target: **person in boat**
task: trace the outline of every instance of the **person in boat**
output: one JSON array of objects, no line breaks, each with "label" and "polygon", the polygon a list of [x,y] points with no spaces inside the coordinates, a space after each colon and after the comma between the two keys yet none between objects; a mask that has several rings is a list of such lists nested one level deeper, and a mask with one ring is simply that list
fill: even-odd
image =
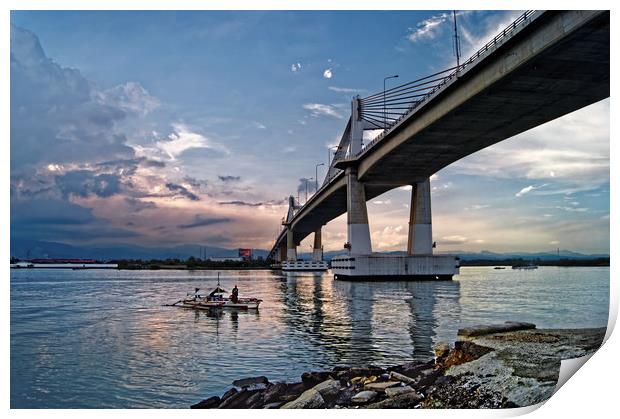
[{"label": "person in boat", "polygon": [[231,299],[231,300],[233,303],[237,303],[238,301],[238,289],[236,284],[232,290]]}]

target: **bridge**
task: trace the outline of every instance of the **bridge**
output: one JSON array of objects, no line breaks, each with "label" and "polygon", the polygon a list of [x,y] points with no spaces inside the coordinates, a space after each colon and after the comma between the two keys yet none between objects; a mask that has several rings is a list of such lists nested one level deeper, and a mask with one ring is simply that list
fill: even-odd
[{"label": "bridge", "polygon": [[[610,96],[610,11],[527,11],[467,60],[457,66],[367,97],[353,97],[351,104],[351,114],[323,184],[303,206],[298,206],[292,199],[280,233],[268,256],[284,265],[297,259],[296,247],[307,235],[315,234],[313,259],[321,258],[321,227],[346,212],[348,241],[344,245],[346,256],[332,259],[332,269],[336,278],[375,278],[379,277],[450,278],[459,271],[455,256],[433,255],[430,176],[459,159],[518,134],[606,98]],[[407,256],[389,256],[372,252],[366,202],[392,189],[412,185]],[[376,138],[363,145],[364,130],[383,130]]]}]

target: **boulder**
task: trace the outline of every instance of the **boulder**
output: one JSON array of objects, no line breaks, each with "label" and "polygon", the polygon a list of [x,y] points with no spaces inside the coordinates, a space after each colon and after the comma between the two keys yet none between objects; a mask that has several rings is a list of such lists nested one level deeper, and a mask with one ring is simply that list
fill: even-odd
[{"label": "boulder", "polygon": [[285,404],[280,408],[285,409],[313,409],[324,408],[325,402],[323,398],[319,392],[313,389],[309,389],[304,392],[296,399]]},{"label": "boulder", "polygon": [[269,383],[268,379],[264,376],[259,376],[257,377],[250,377],[237,380],[233,381],[233,386],[241,388],[247,388],[251,387],[253,388],[260,387],[265,388],[268,383]]},{"label": "boulder", "polygon": [[322,396],[324,400],[329,401],[336,399],[340,390],[341,386],[339,381],[331,379],[329,379],[313,387],[314,390],[318,392]]},{"label": "boulder", "polygon": [[266,404],[273,403],[280,400],[280,397],[286,394],[288,387],[286,383],[279,382],[271,385],[267,387],[267,388],[263,394],[264,402]]},{"label": "boulder", "polygon": [[406,394],[412,392],[416,391],[415,390],[409,386],[405,386],[403,387],[396,387],[386,388],[385,391],[386,396],[390,397],[394,397],[402,394]]},{"label": "boulder", "polygon": [[391,373],[390,371],[389,379],[395,381],[399,381],[408,384],[413,384],[417,381],[407,376],[394,371],[392,371]]},{"label": "boulder", "polygon": [[190,406],[191,409],[207,409],[214,408],[218,407],[221,402],[220,397],[216,396],[215,396],[208,398],[201,401],[195,404]]},{"label": "boulder", "polygon": [[258,390],[247,390],[245,389],[231,396],[222,402],[217,408],[224,409],[233,409],[246,408],[248,407],[247,402],[250,398],[260,391]]},{"label": "boulder", "polygon": [[321,372],[306,372],[302,374],[301,378],[304,385],[306,389],[311,388],[324,381],[332,377],[332,372],[328,371],[323,371]]},{"label": "boulder", "polygon": [[379,392],[385,392],[386,389],[391,387],[400,386],[400,382],[398,381],[389,381],[385,382],[373,382],[365,385],[363,389],[368,390]]},{"label": "boulder", "polygon": [[246,407],[251,409],[262,408],[264,404],[264,391],[258,391],[247,399],[245,402]]},{"label": "boulder", "polygon": [[371,409],[378,408],[390,408],[397,409],[410,408],[415,406],[425,398],[414,391],[403,394],[397,395],[379,402],[370,404],[366,407]]},{"label": "boulder", "polygon": [[364,404],[369,402],[376,398],[378,394],[377,392],[368,390],[365,390],[360,392],[356,394],[351,398],[351,402],[355,404]]},{"label": "boulder", "polygon": [[238,391],[236,388],[232,388],[230,389],[222,395],[221,400],[221,402],[238,393]]},{"label": "boulder", "polygon": [[441,366],[446,369],[452,366],[461,364],[475,360],[492,351],[493,349],[484,346],[478,345],[470,341],[457,341],[454,348],[441,363]]},{"label": "boulder", "polygon": [[352,397],[358,393],[358,390],[354,386],[350,386],[340,390],[337,397],[334,402],[336,406],[344,406],[348,407],[348,406],[352,405],[352,400],[351,402]]},{"label": "boulder", "polygon": [[365,366],[361,367],[357,367],[351,368],[347,370],[341,371],[336,373],[336,378],[343,380],[350,381],[353,377],[362,376],[366,377],[373,376],[377,376],[382,374],[387,371],[382,368],[374,366]]}]

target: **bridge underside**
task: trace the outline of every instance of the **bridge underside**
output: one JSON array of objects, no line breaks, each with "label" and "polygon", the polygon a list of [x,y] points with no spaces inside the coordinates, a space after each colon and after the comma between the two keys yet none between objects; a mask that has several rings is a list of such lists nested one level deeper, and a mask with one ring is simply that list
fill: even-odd
[{"label": "bridge underside", "polygon": [[[610,91],[610,15],[608,11],[591,18],[589,12],[570,11],[566,12],[548,12],[530,24],[483,60],[463,73],[460,77],[397,126],[375,145],[356,157],[359,180],[364,183],[367,201],[397,187],[422,181],[452,163],[475,152],[537,126],[609,97]],[[293,220],[294,240],[298,243],[318,228],[347,211],[347,192],[344,176],[342,172],[302,208]],[[352,162],[342,161],[343,166]],[[274,248],[280,244],[281,236]]]}]

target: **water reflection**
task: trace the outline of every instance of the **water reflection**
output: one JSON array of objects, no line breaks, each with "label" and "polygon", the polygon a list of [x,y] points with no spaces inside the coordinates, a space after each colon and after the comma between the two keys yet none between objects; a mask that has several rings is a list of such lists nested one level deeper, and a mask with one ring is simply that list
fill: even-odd
[{"label": "water reflection", "polygon": [[302,334],[307,342],[320,349],[327,360],[345,363],[381,363],[392,355],[418,360],[426,360],[433,356],[433,346],[437,341],[437,330],[446,319],[457,319],[459,312],[460,283],[456,281],[393,282],[360,282],[334,281],[326,275],[290,274],[283,276],[280,285],[285,320],[291,334]]}]

